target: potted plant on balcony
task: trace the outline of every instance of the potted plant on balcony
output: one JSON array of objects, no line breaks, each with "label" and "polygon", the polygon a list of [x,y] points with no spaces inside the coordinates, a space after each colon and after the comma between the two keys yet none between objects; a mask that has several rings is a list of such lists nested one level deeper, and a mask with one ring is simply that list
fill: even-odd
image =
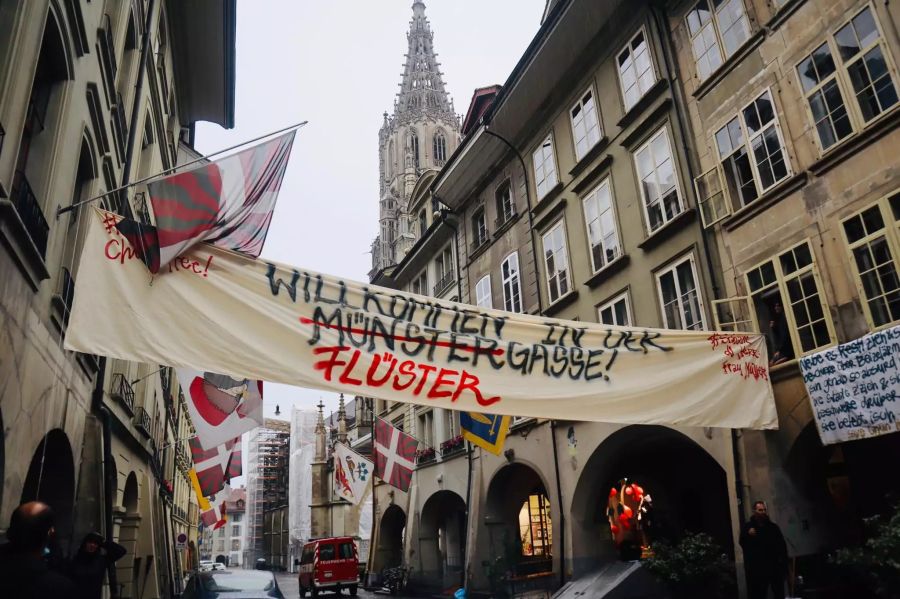
[{"label": "potted plant on balcony", "polygon": [[424,447],[426,448],[416,450],[416,463],[423,463],[434,460],[435,456],[435,449],[432,447]]},{"label": "potted plant on balcony", "polygon": [[461,449],[463,445],[464,440],[462,435],[458,435],[441,443],[440,449],[442,455],[447,455]]}]

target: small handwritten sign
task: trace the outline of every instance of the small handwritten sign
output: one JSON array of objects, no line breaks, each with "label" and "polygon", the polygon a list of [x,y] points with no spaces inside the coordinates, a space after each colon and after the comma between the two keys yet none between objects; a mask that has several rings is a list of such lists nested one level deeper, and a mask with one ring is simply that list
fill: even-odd
[{"label": "small handwritten sign", "polygon": [[870,334],[856,340],[800,359],[800,365],[822,442],[830,444],[882,435],[900,430],[900,351],[900,326]]}]

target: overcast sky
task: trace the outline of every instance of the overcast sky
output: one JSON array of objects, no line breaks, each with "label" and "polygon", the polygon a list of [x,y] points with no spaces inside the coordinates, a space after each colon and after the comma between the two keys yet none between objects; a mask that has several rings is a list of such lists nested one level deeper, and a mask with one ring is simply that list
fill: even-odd
[{"label": "overcast sky", "polygon": [[[235,128],[229,131],[203,122],[197,127],[196,148],[206,154],[304,120],[310,123],[298,132],[263,254],[265,258],[363,282],[371,268],[370,245],[378,230],[378,133],[385,111],[391,112],[404,64],[412,0],[243,0],[237,3],[236,101]],[[545,0],[427,0],[425,4],[445,82],[459,114],[465,113],[474,88],[504,82],[540,25]],[[267,383],[265,390],[265,415],[272,418],[277,404],[287,420],[291,406],[312,407],[322,398],[327,404],[326,412],[337,409],[336,394]]]}]

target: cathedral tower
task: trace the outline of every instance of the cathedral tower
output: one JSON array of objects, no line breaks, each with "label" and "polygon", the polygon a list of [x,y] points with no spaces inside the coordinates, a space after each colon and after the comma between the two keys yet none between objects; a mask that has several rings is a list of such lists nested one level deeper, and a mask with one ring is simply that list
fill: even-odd
[{"label": "cathedral tower", "polygon": [[446,90],[433,44],[433,34],[425,14],[425,4],[419,0],[412,4],[413,15],[407,35],[408,47],[404,69],[392,114],[385,112],[382,126],[379,132],[380,196],[379,212],[380,230],[372,246],[373,267],[370,278],[383,269],[400,262],[417,237],[413,217],[407,210],[409,197],[419,177],[428,169],[439,170],[460,141],[460,119]]}]

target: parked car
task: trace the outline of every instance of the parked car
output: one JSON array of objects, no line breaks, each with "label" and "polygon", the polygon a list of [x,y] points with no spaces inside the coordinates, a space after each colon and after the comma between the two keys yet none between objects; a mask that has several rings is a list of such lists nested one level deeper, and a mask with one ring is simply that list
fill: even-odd
[{"label": "parked car", "polygon": [[199,568],[198,568],[200,572],[204,572],[211,571],[214,566],[214,562],[211,560],[200,560],[199,563]]},{"label": "parked car", "polygon": [[199,572],[190,578],[181,599],[225,599],[231,597],[243,599],[285,599],[272,572],[249,570],[230,570]]},{"label": "parked car", "polygon": [[214,562],[212,565],[212,570],[215,571],[223,571],[227,569],[224,563],[220,562]]},{"label": "parked car", "polygon": [[356,545],[352,537],[335,537],[313,540],[304,545],[300,558],[298,579],[300,596],[305,597],[307,590],[314,599],[321,590],[330,590],[339,593],[343,589],[348,589],[351,596],[357,595],[359,583],[358,562],[358,553]]}]

